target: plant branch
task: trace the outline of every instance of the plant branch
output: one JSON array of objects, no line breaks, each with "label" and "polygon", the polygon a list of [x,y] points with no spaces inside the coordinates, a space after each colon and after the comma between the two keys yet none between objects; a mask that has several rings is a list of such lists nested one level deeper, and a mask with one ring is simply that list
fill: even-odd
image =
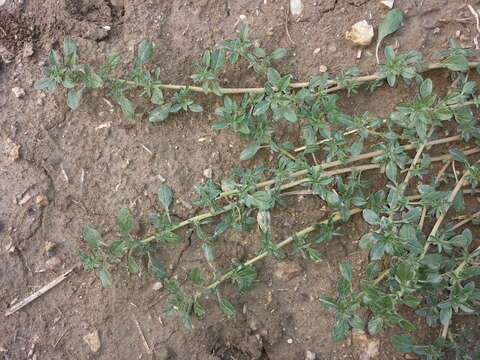
[{"label": "plant branch", "polygon": [[[258,93],[263,93],[266,89],[262,87],[258,87],[256,88],[220,88],[221,92],[226,95],[231,94]],[[384,79],[379,72],[369,75],[361,76],[349,79],[349,82],[358,83],[362,83]],[[162,84],[159,86],[163,89],[174,90],[180,90],[188,87],[193,92],[197,92],[204,93],[203,88],[198,86],[179,85],[171,84]],[[332,86],[324,91],[328,93],[334,92],[342,89],[342,88],[337,81],[332,79],[327,81],[327,84]],[[425,69],[421,70],[420,73],[438,69],[445,68],[445,65],[438,63],[433,63],[428,65]],[[309,82],[299,82],[297,83],[292,83],[290,86],[295,89],[305,88],[309,86]],[[473,68],[480,64],[480,62],[469,62],[469,67]],[[135,85],[135,83],[131,81],[126,81],[127,84],[131,85]]]}]

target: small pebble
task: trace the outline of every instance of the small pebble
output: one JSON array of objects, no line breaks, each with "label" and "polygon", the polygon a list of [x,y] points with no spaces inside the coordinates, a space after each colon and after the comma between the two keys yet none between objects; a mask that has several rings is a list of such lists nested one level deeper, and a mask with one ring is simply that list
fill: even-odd
[{"label": "small pebble", "polygon": [[321,49],[320,48],[316,48],[313,52],[313,54],[318,54],[319,53]]},{"label": "small pebble", "polygon": [[319,70],[321,73],[325,73],[328,69],[327,66],[323,65],[320,65]]},{"label": "small pebble", "polygon": [[239,19],[243,21],[245,21],[247,17],[246,16],[246,15],[241,14],[240,16],[239,14]]},{"label": "small pebble", "polygon": [[156,282],[152,285],[152,289],[155,291],[161,290],[163,287],[163,286],[162,282]]},{"label": "small pebble", "polygon": [[99,334],[97,330],[95,330],[95,331],[84,336],[83,339],[88,345],[91,351],[93,352],[97,352],[101,349],[101,344]]},{"label": "small pebble", "polygon": [[312,352],[309,350],[307,350],[305,356],[305,360],[315,360],[316,358],[316,354]]},{"label": "small pebble", "polygon": [[45,105],[44,104],[44,100],[40,98],[38,100],[37,98],[36,105],[41,106]]},{"label": "small pebble", "polygon": [[12,87],[12,92],[13,92],[15,97],[18,98],[22,97],[26,94],[25,93],[24,89],[23,89],[19,87],[14,87],[13,89]]},{"label": "small pebble", "polygon": [[208,168],[204,170],[203,173],[203,174],[206,178],[211,179],[212,177],[212,169],[210,168]]},{"label": "small pebble", "polygon": [[288,340],[287,338],[287,343],[290,344],[294,343],[293,342],[293,339],[289,338]]},{"label": "small pebble", "polygon": [[53,270],[61,266],[61,260],[57,257],[52,257],[46,261],[46,266],[49,270]]},{"label": "small pebble", "polygon": [[48,205],[49,203],[48,199],[45,195],[41,194],[37,196],[35,201],[36,201],[37,206],[42,207],[44,207]]},{"label": "small pebble", "polygon": [[49,241],[47,241],[45,245],[45,249],[48,256],[54,256],[56,254],[57,244],[53,242]]}]

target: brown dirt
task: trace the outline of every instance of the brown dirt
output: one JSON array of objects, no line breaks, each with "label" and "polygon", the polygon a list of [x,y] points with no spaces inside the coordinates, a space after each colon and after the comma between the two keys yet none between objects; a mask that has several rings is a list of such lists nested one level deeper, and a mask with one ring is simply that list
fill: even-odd
[{"label": "brown dirt", "polygon": [[[212,168],[215,182],[229,175],[231,167],[239,167],[238,156],[246,144],[228,131],[214,132],[211,128],[213,103],[206,98],[201,101],[207,111],[200,114],[179,115],[160,125],[148,123],[145,108],[138,104],[136,119],[123,120],[117,107],[112,108],[102,99],[102,91],[91,91],[84,97],[80,111],[72,112],[66,106],[63,92],[46,96],[32,87],[51,48],[59,48],[65,35],[73,36],[78,45],[80,61],[94,65],[111,52],[123,52],[127,63],[132,59],[134,45],[148,37],[155,43],[155,60],[162,69],[164,82],[184,83],[203,50],[226,38],[233,38],[240,25],[239,16],[244,15],[251,28],[250,37],[267,50],[285,47],[290,55],[279,63],[280,69],[304,80],[318,73],[319,65],[326,65],[332,73],[356,65],[368,73],[374,70],[373,44],[359,60],[355,59],[356,51],[344,39],[344,33],[352,24],[365,18],[376,25],[387,11],[375,0],[342,0],[306,1],[302,16],[298,19],[287,17],[288,1],[155,1],[125,0],[124,9],[104,0],[70,0],[18,1],[8,0],[0,10],[0,45],[13,54],[14,61],[0,65],[0,140],[4,145],[8,139],[21,146],[21,158],[13,162],[2,152],[0,159],[0,311],[5,312],[15,299],[22,299],[78,262],[77,251],[81,243],[81,229],[86,223],[94,226],[108,239],[115,235],[114,213],[121,207],[128,207],[140,223],[135,233],[142,236],[147,230],[146,213],[162,210],[155,195],[162,176],[174,190],[177,201],[172,209],[175,216],[186,218],[198,210],[184,208],[179,200],[192,201],[192,185],[203,181],[203,169]],[[134,322],[134,316],[139,320],[147,340],[159,360],[166,349],[171,359],[304,359],[306,349],[316,353],[318,359],[359,358],[358,349],[345,342],[335,343],[331,337],[333,315],[318,303],[319,296],[333,294],[338,276],[337,261],[347,258],[359,271],[366,262],[366,254],[358,251],[355,241],[368,229],[363,221],[355,219],[341,229],[345,235],[337,242],[322,247],[330,260],[316,264],[292,257],[304,270],[303,274],[284,283],[272,277],[275,261],[266,260],[253,290],[240,294],[228,284],[222,290],[240,312],[238,316],[226,319],[211,299],[206,301],[207,316],[202,321],[194,319],[194,330],[185,330],[176,318],[164,316],[165,293],[152,290],[153,278],[129,276],[122,267],[113,273],[114,289],[103,289],[92,273],[79,270],[65,282],[27,307],[3,321],[0,332],[0,359],[27,359],[32,348],[38,359],[129,359],[148,358]],[[460,30],[465,45],[472,45],[475,29],[472,17],[461,1],[407,0],[396,2],[406,14],[405,26],[387,44],[398,42],[401,51],[418,50],[431,59]],[[272,213],[277,241],[323,217],[320,201],[312,198],[291,199],[289,208]],[[393,90],[381,89],[373,94],[363,93],[341,101],[355,115],[368,109],[371,114],[383,115],[412,93],[405,85]],[[162,249],[158,257],[183,280],[190,268],[204,264],[200,241],[193,234],[189,241]],[[248,235],[228,233],[217,250],[226,268],[230,257],[247,258],[258,250],[258,231]],[[259,85],[262,81],[243,68],[225,73],[224,86]],[[45,244],[49,241],[57,243],[61,268],[44,271],[46,259]],[[102,346],[99,354],[92,354],[82,338],[94,329],[99,331]],[[391,349],[387,337],[381,337],[381,359],[392,359]],[[298,141],[298,126],[290,125],[281,128],[282,134]],[[111,27],[109,34],[98,42],[90,35],[107,25]],[[261,154],[253,160],[239,165],[247,167],[269,161],[268,154]],[[50,202],[46,207],[35,206],[35,196],[45,194]],[[435,74],[437,90],[446,86],[445,73]],[[11,90],[15,85],[26,90],[24,98],[15,98]],[[34,56],[23,57],[25,45],[33,46]],[[422,332],[428,337],[429,328]]]}]

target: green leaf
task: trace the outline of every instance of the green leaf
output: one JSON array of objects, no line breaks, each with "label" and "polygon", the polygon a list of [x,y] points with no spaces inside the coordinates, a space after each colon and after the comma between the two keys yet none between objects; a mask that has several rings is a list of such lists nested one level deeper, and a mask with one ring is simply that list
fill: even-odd
[{"label": "green leaf", "polygon": [[353,271],[351,266],[349,263],[341,261],[339,265],[342,276],[350,282],[352,281]]},{"label": "green leaf", "polygon": [[191,274],[191,281],[196,285],[202,285],[204,281],[202,277],[202,275],[201,270],[197,267],[196,267],[192,269]]},{"label": "green leaf", "polygon": [[85,85],[90,88],[99,88],[103,86],[103,81],[101,77],[97,74],[93,73],[90,73],[87,78],[85,82]]},{"label": "green leaf", "polygon": [[197,104],[191,104],[193,105],[189,105],[189,110],[193,112],[201,112],[203,111],[203,107]]},{"label": "green leaf", "polygon": [[388,179],[395,183],[396,183],[397,171],[397,166],[394,161],[390,161],[386,166],[385,172]]},{"label": "green leaf", "polygon": [[218,298],[218,304],[221,310],[228,316],[232,316],[236,315],[236,311],[234,307],[228,300]]},{"label": "green leaf", "polygon": [[440,62],[440,64],[444,65],[446,67],[450,70],[455,71],[466,71],[470,68],[469,67],[468,61],[465,56],[461,55],[451,55],[445,59]]},{"label": "green leaf", "polygon": [[73,110],[77,110],[80,104],[81,97],[83,92],[83,88],[82,88],[78,91],[72,88],[73,89],[69,89],[67,96],[67,106]]},{"label": "green leaf", "polygon": [[138,264],[134,258],[131,254],[129,254],[127,260],[128,270],[130,273],[137,274],[140,270],[140,268]]},{"label": "green leaf", "polygon": [[268,68],[267,71],[267,78],[270,84],[277,87],[281,79],[281,75],[280,74],[276,69],[272,68]]},{"label": "green leaf", "polygon": [[343,339],[346,335],[349,328],[347,321],[343,320],[340,320],[336,322],[333,329],[333,337],[335,341],[339,341]]},{"label": "green leaf", "polygon": [[258,151],[260,148],[260,144],[256,141],[255,141],[251,143],[241,152],[240,156],[240,160],[242,160],[242,161],[251,159]]},{"label": "green leaf", "polygon": [[394,9],[389,11],[380,24],[378,30],[378,35],[376,47],[376,53],[377,63],[379,63],[378,53],[380,45],[384,38],[393,33],[399,29],[403,20],[403,14],[401,10],[397,9]]},{"label": "green leaf", "polygon": [[202,246],[202,248],[208,264],[211,265],[213,265],[214,261],[214,248],[208,243],[203,243]]},{"label": "green leaf", "polygon": [[147,60],[151,58],[153,51],[153,43],[149,40],[144,40],[139,44],[138,49],[137,57],[135,63],[136,67],[138,67],[144,64]]},{"label": "green leaf", "polygon": [[260,211],[265,211],[271,208],[273,204],[272,198],[270,194],[268,192],[264,191],[259,191],[247,196],[246,205],[250,207],[251,206],[257,207]]},{"label": "green leaf", "polygon": [[47,78],[42,78],[37,81],[34,86],[35,89],[45,89],[45,88],[50,92],[51,92],[55,91],[56,87],[56,81],[54,78],[46,77]]},{"label": "green leaf", "polygon": [[287,106],[283,107],[282,110],[281,109],[283,116],[287,121],[292,122],[296,122],[297,120],[297,116],[295,112],[291,107]]},{"label": "green leaf", "polygon": [[103,268],[98,272],[98,275],[102,284],[105,288],[111,288],[113,284],[112,283],[109,272],[107,269]]},{"label": "green leaf", "polygon": [[461,163],[468,166],[469,163],[468,160],[463,151],[456,149],[451,149],[453,150],[449,150],[449,152],[453,159],[460,162]]},{"label": "green leaf", "polygon": [[163,281],[165,279],[166,275],[165,266],[159,261],[155,258],[149,254],[149,258],[148,267],[150,274],[156,278]]},{"label": "green leaf", "polygon": [[52,49],[49,54],[48,60],[50,65],[56,66],[60,65],[59,63],[59,59],[57,54],[55,50]]},{"label": "green leaf", "polygon": [[117,212],[117,216],[116,221],[118,225],[120,228],[121,233],[128,233],[133,227],[133,219],[129,213],[128,209],[124,208],[122,208]]},{"label": "green leaf", "polygon": [[376,212],[372,210],[368,209],[364,209],[362,213],[362,215],[365,221],[371,225],[379,225],[380,223],[380,218]]},{"label": "green leaf", "polygon": [[420,94],[422,98],[426,98],[427,97],[432,93],[433,85],[432,80],[430,79],[425,79],[422,83],[420,87]]},{"label": "green leaf", "polygon": [[120,258],[123,254],[124,250],[125,252],[126,246],[125,241],[120,239],[116,239],[118,240],[114,240],[109,243],[108,248],[110,255],[111,255],[116,258]]},{"label": "green leaf", "polygon": [[203,308],[199,303],[197,299],[195,299],[193,303],[193,312],[198,316],[203,316],[205,314],[205,310]]},{"label": "green leaf", "polygon": [[167,119],[170,113],[170,111],[169,106],[163,106],[161,107],[157,107],[152,111],[150,112],[149,117],[149,121],[155,123],[157,123],[163,121]]},{"label": "green leaf", "polygon": [[157,192],[160,201],[164,208],[166,212],[169,212],[169,208],[172,203],[173,199],[173,191],[167,186],[163,184],[159,186],[158,194]]},{"label": "green leaf", "polygon": [[94,249],[98,248],[99,245],[102,240],[100,233],[94,229],[88,226],[85,226],[83,230],[83,235],[84,241],[88,244],[90,248]]},{"label": "green leaf", "polygon": [[[158,87],[157,87],[153,89],[151,99],[152,104],[161,105],[164,103],[164,99],[162,90]],[[168,114],[167,115],[168,117]]]},{"label": "green leaf", "polygon": [[452,308],[449,306],[445,307],[440,310],[440,320],[442,325],[444,325],[451,319],[452,315]]},{"label": "green leaf", "polygon": [[116,99],[122,110],[123,115],[127,118],[133,118],[134,116],[133,106],[130,100],[123,96],[118,96],[114,98]]},{"label": "green leaf", "polygon": [[64,62],[65,66],[69,67],[73,67],[75,65],[76,59],[76,45],[72,38],[68,37],[65,37],[64,40],[63,55],[64,53]]},{"label": "green leaf", "polygon": [[372,318],[368,323],[368,330],[370,335],[375,335],[379,333],[383,326],[383,319],[379,317],[375,318]]},{"label": "green leaf", "polygon": [[392,336],[390,339],[391,344],[393,345],[396,350],[402,353],[412,353],[415,345],[415,342],[411,336],[406,334],[402,334],[397,336]]},{"label": "green leaf", "polygon": [[271,57],[273,60],[277,60],[283,58],[286,54],[287,53],[285,49],[281,48],[278,48],[271,53]]}]

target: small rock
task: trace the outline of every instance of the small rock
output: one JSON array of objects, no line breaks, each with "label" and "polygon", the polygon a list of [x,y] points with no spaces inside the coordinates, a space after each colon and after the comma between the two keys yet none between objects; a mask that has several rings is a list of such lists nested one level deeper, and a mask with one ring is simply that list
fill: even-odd
[{"label": "small rock", "polygon": [[111,0],[110,2],[113,7],[123,8],[124,6],[124,0]]},{"label": "small rock", "polygon": [[155,349],[155,358],[158,360],[167,360],[169,357],[169,352],[167,348],[163,347],[160,349]]},{"label": "small rock", "polygon": [[48,205],[49,203],[48,198],[43,194],[39,194],[36,198],[35,203],[36,201],[37,206],[42,207],[44,207]]},{"label": "small rock", "polygon": [[34,54],[33,45],[30,43],[26,43],[23,49],[23,58],[27,58],[33,55]]},{"label": "small rock", "polygon": [[345,35],[346,39],[351,40],[354,44],[364,46],[370,45],[372,41],[374,34],[373,26],[368,24],[366,20],[358,22],[353,25],[350,31],[347,31]]},{"label": "small rock", "polygon": [[20,157],[20,151],[21,147],[17,144],[8,138],[7,138],[5,142],[4,143],[4,152],[9,160],[13,162],[19,159]]},{"label": "small rock", "polygon": [[37,98],[36,105],[41,106],[45,105],[44,104],[44,100],[40,98],[38,100]]},{"label": "small rock", "polygon": [[289,338],[288,340],[287,338],[287,343],[290,344],[294,343],[293,342],[293,339]]},{"label": "small rock", "polygon": [[23,97],[25,95],[25,91],[22,88],[18,87],[14,87],[13,89],[12,87],[12,92],[13,92],[15,97],[18,98]]},{"label": "small rock", "polygon": [[57,257],[52,257],[46,261],[46,267],[50,270],[54,270],[59,267],[61,266],[61,260]]},{"label": "small rock", "polygon": [[315,360],[316,358],[316,354],[308,350],[307,349],[305,356],[305,360]]},{"label": "small rock", "polygon": [[0,59],[6,64],[10,63],[14,60],[15,56],[15,55],[2,45],[0,45]]},{"label": "small rock", "polygon": [[318,54],[319,53],[321,49],[320,48],[316,48],[313,52],[313,54]]},{"label": "small rock", "polygon": [[320,65],[319,70],[319,72],[324,73],[328,70],[327,66],[323,65]]},{"label": "small rock", "polygon": [[370,338],[364,331],[360,330],[355,330],[352,334],[352,340],[353,346],[359,349],[361,353],[359,359],[362,360],[368,360],[377,357],[379,354],[379,350],[380,340],[378,339]]},{"label": "small rock", "polygon": [[162,282],[156,282],[152,285],[152,289],[155,291],[161,290],[163,287],[163,286]]},{"label": "small rock", "polygon": [[240,16],[239,14],[239,18],[241,21],[245,21],[247,19],[246,15],[242,14]]},{"label": "small rock", "polygon": [[53,242],[49,241],[48,240],[45,244],[45,250],[48,256],[54,256],[56,252],[57,246],[57,244]]},{"label": "small rock", "polygon": [[210,168],[208,168],[204,170],[203,173],[203,174],[206,178],[211,179],[212,177],[212,169]]},{"label": "small rock", "polygon": [[295,277],[300,275],[302,271],[302,268],[297,263],[284,261],[285,262],[280,262],[276,264],[276,267],[274,272],[274,276],[279,279],[285,281],[287,281]]},{"label": "small rock", "polygon": [[0,6],[3,6],[6,2],[6,0],[0,0]]},{"label": "small rock", "polygon": [[394,1],[396,0],[382,0],[381,3],[383,5],[390,9],[392,9],[394,5]]},{"label": "small rock", "polygon": [[83,339],[88,345],[91,351],[93,352],[97,352],[101,349],[101,344],[99,334],[97,330],[95,330],[95,331],[84,336]]},{"label": "small rock", "polygon": [[108,36],[109,32],[105,29],[100,27],[99,28],[95,28],[90,30],[86,33],[86,37],[92,40],[96,41],[100,41],[104,39]]},{"label": "small rock", "polygon": [[332,44],[333,45],[329,45],[328,47],[328,51],[332,53],[337,51],[337,50],[336,46]]},{"label": "small rock", "polygon": [[290,0],[290,10],[292,15],[297,16],[301,15],[301,14],[303,10],[303,5],[301,0]]}]

